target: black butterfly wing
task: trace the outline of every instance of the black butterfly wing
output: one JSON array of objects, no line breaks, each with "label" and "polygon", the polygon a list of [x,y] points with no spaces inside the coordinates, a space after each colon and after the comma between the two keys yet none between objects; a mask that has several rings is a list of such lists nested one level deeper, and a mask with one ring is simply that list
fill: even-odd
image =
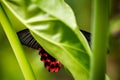
[{"label": "black butterfly wing", "polygon": [[87,40],[90,45],[91,39],[91,34],[88,32],[81,30],[80,30],[83,34]]},{"label": "black butterfly wing", "polygon": [[[37,42],[30,33],[28,29],[24,29],[24,30],[17,32],[17,34],[22,44],[32,48],[37,49],[40,47],[39,43],[37,43]],[[83,34],[87,40],[88,42],[89,44],[91,40],[91,38],[90,40],[91,34],[90,33],[82,30],[80,30]]]},{"label": "black butterfly wing", "polygon": [[[53,72],[58,72],[60,70],[61,64],[60,62],[50,55],[41,47],[39,43],[37,43],[37,42],[30,33],[28,29],[25,29],[17,33],[18,36],[22,44],[29,47],[39,50],[40,50],[39,53],[40,57],[41,56],[40,60],[44,63],[44,66],[48,71]],[[90,43],[90,33],[89,33],[85,31],[81,30],[81,31],[86,38],[89,43]]]},{"label": "black butterfly wing", "polygon": [[29,47],[36,49],[38,49],[40,46],[38,42],[37,44],[37,42],[30,33],[28,29],[25,29],[19,32],[17,32],[17,34],[22,44]]}]

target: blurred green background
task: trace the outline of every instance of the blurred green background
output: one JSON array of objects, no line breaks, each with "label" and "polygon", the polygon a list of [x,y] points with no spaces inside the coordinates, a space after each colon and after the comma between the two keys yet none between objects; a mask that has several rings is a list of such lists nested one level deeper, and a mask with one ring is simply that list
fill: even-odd
[{"label": "blurred green background", "polygon": [[[115,32],[114,28],[118,27],[117,28],[118,31],[120,28],[120,0],[109,0],[111,1],[110,6],[111,4],[110,13],[111,28],[110,33],[110,45],[108,45],[113,47],[110,47],[110,55],[108,55],[108,57],[107,61],[108,61],[107,65],[110,66],[111,64],[111,67],[109,67],[108,66],[107,71],[111,79],[112,80],[120,80],[119,76],[120,68],[119,70],[120,64],[120,57],[116,58],[117,57],[115,56],[120,56],[119,52],[120,53],[120,38],[119,34],[117,39],[116,39],[113,34]],[[8,40],[0,24],[0,80],[24,80],[24,78],[17,61],[15,56],[10,45]],[[27,54],[25,54],[32,67],[37,78],[37,80],[74,80],[70,74],[66,70],[63,66],[58,73],[51,73],[49,72],[45,69],[43,64],[40,60],[40,58],[38,54],[38,51],[24,46],[23,47],[26,53]],[[90,32],[91,28],[90,29],[91,23],[91,8],[92,0],[65,0],[71,7],[75,13],[76,19],[78,23],[80,29],[82,29],[86,31]],[[114,48],[116,45],[114,44],[117,44],[118,49]],[[116,60],[117,58],[118,63],[115,65]],[[116,71],[118,72],[118,76],[115,72]],[[118,24],[117,26],[114,24]],[[116,66],[118,67],[116,70]],[[117,54],[117,55],[115,54],[116,52]],[[111,61],[112,58],[112,63]],[[113,73],[114,71],[114,74],[111,73]]]}]

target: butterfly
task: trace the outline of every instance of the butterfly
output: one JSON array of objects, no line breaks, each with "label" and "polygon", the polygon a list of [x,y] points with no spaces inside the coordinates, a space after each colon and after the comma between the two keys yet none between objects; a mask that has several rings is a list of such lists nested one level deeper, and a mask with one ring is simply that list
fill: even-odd
[{"label": "butterfly", "polygon": [[[24,30],[17,32],[18,37],[21,43],[26,46],[31,47],[31,48],[39,50],[39,55],[41,56],[40,60],[44,63],[44,67],[50,72],[58,72],[59,71],[62,64],[61,63],[61,62],[50,55],[49,54],[48,52],[43,49],[41,45],[37,42],[31,34],[29,30],[28,29],[24,29]],[[84,34],[88,42],[90,42],[90,33],[89,33],[85,31],[81,30],[81,31],[83,34],[83,36]]]}]

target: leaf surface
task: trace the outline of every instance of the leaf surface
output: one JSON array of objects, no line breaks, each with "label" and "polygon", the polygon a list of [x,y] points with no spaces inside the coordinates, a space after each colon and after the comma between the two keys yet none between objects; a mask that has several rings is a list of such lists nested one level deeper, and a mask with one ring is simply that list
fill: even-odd
[{"label": "leaf surface", "polygon": [[[22,25],[18,27],[28,28],[31,32],[34,37],[47,52],[54,57],[60,61],[72,74],[75,79],[76,80],[88,80],[89,76],[89,69],[91,52],[88,44],[86,40],[82,34],[79,30],[75,19],[74,14],[70,7],[63,1],[65,0],[11,0],[13,1],[7,0],[2,0],[1,3],[6,11],[6,13],[11,20],[11,22],[15,28],[14,22],[18,22],[15,24],[19,24]],[[12,18],[14,17],[15,19]]]}]

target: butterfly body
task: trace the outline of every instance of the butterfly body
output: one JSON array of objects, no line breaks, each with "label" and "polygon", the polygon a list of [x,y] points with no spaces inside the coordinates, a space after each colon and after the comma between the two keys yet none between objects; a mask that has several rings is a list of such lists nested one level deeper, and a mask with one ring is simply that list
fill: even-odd
[{"label": "butterfly body", "polygon": [[39,50],[39,55],[41,56],[40,60],[44,63],[44,67],[50,72],[58,72],[60,69],[61,65],[60,61],[57,60],[46,52],[40,45],[38,42],[37,44],[37,42],[30,33],[28,29],[24,29],[26,30],[23,30],[17,33],[18,36],[22,44],[29,47]]}]

